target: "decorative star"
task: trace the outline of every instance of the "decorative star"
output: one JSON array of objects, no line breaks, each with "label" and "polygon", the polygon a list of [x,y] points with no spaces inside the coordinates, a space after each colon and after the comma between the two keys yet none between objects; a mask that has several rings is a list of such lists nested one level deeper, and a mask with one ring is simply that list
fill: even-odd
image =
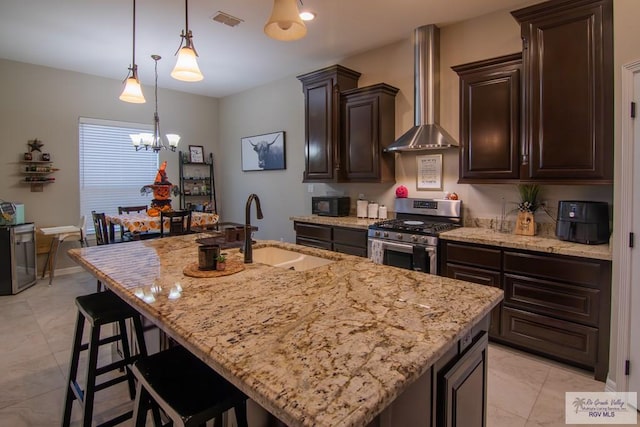
[{"label": "decorative star", "polygon": [[28,145],[30,148],[30,152],[37,151],[42,152],[41,149],[41,148],[44,144],[39,140],[37,139],[33,139],[35,140],[29,140]]}]

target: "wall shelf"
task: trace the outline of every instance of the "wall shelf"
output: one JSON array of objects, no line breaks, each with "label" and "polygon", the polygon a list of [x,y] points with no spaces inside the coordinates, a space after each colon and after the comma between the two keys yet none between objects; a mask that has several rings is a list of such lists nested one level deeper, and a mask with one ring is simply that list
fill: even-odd
[{"label": "wall shelf", "polygon": [[51,177],[50,175],[60,170],[52,166],[54,162],[50,161],[33,161],[21,160],[21,173],[23,176],[21,183],[30,185],[30,192],[42,192],[44,188],[44,184],[50,184],[55,182],[55,177]]},{"label": "wall shelf", "polygon": [[217,207],[212,153],[205,159],[205,163],[195,163],[183,160],[188,156],[189,152],[179,152],[179,177],[180,181],[179,185],[180,193],[180,209],[192,209],[197,206],[207,204],[210,206],[209,211],[217,212]]}]

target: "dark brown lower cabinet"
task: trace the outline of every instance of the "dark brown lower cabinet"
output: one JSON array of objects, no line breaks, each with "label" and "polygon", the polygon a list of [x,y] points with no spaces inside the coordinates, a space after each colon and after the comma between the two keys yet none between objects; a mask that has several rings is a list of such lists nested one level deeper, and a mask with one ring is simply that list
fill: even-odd
[{"label": "dark brown lower cabinet", "polygon": [[542,355],[583,368],[593,370],[596,380],[605,381],[608,370],[611,303],[611,261],[525,251],[459,242],[442,241],[441,271],[448,277],[502,288],[505,293],[503,302],[493,314],[489,337],[495,341]]},{"label": "dark brown lower cabinet", "polygon": [[294,222],[294,228],[296,232],[296,244],[330,250],[337,252],[364,257],[367,257],[367,230],[354,228],[327,225],[298,222]]},{"label": "dark brown lower cabinet", "polygon": [[464,352],[462,356],[449,367],[438,373],[438,382],[440,401],[440,417],[436,425],[447,427],[484,427],[486,423],[486,403],[487,359],[488,337],[483,331],[472,346]]},{"label": "dark brown lower cabinet", "polygon": [[487,330],[489,318],[485,317],[471,331],[444,354],[419,378],[402,393],[366,427],[420,426],[425,427],[484,427],[486,423],[487,396],[486,392],[487,374],[487,355],[488,341]]}]

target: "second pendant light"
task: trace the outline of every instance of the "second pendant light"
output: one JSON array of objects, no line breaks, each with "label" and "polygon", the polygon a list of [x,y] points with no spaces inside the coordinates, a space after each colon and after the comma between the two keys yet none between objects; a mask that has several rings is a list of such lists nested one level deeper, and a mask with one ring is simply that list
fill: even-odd
[{"label": "second pendant light", "polygon": [[180,46],[177,52],[178,58],[175,66],[171,74],[172,77],[178,80],[190,82],[194,82],[202,80],[203,76],[198,66],[196,57],[198,56],[192,41],[192,33],[189,29],[188,20],[188,0],[185,0],[185,19],[186,17],[185,28],[181,34],[181,41]]}]

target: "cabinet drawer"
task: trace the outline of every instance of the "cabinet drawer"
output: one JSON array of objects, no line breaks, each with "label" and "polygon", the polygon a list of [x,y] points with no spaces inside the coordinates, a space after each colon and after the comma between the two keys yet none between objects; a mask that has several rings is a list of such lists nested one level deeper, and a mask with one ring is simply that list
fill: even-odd
[{"label": "cabinet drawer", "polygon": [[585,366],[594,366],[597,360],[598,336],[598,329],[537,314],[530,313],[512,308],[503,307],[503,330],[502,338],[512,343],[559,358]]},{"label": "cabinet drawer", "polygon": [[608,273],[609,268],[606,268],[606,263],[602,261],[570,257],[563,257],[559,255],[550,256],[504,251],[504,271],[526,275],[539,277],[566,282],[570,282],[595,287],[599,287],[601,283],[607,283],[610,279],[602,276]]},{"label": "cabinet drawer", "polygon": [[367,247],[367,230],[362,230],[350,228],[334,227],[333,230],[333,239],[334,243],[336,243],[364,248],[365,252]]},{"label": "cabinet drawer", "polygon": [[447,263],[445,275],[447,277],[489,286],[500,287],[500,271],[495,271]]},{"label": "cabinet drawer", "polygon": [[323,249],[330,250],[332,250],[332,246],[331,242],[317,240],[301,237],[296,237],[296,244]]},{"label": "cabinet drawer", "polygon": [[444,244],[445,254],[445,258],[447,262],[459,263],[478,266],[480,267],[498,270],[501,268],[500,249],[495,249],[484,247],[446,241]]},{"label": "cabinet drawer", "polygon": [[305,223],[295,223],[295,228],[297,236],[304,237],[321,240],[332,241],[332,230],[330,226],[317,225],[313,224]]},{"label": "cabinet drawer", "polygon": [[359,247],[347,245],[337,243],[333,243],[333,250],[336,252],[352,255],[363,257],[367,257],[367,247]]},{"label": "cabinet drawer", "polygon": [[[447,263],[445,267],[444,275],[447,277],[470,282],[499,288],[501,285],[501,273],[498,271],[487,270],[478,268]],[[500,335],[501,313],[502,302],[491,311],[489,333],[491,337],[496,337]]]},{"label": "cabinet drawer", "polygon": [[524,309],[564,319],[594,326],[598,326],[598,314],[600,299],[600,291],[596,289],[525,277],[509,274],[505,274],[504,282],[505,298],[506,305]]}]

